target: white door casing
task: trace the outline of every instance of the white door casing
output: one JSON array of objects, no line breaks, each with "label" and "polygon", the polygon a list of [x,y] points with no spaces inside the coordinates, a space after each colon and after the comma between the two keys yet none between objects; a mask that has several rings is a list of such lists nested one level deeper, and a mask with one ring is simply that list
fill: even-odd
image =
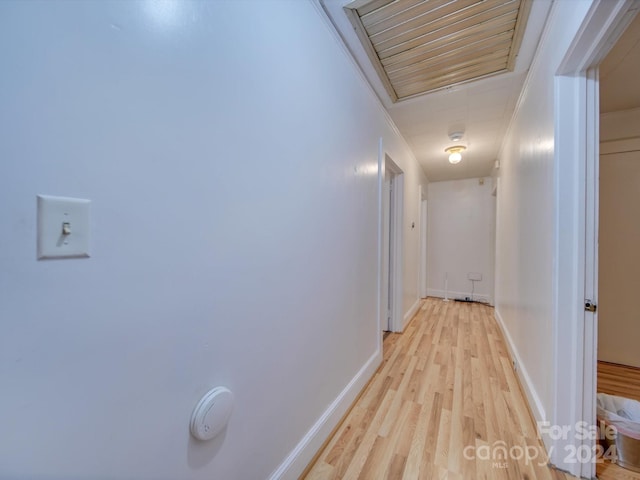
[{"label": "white door casing", "polygon": [[427,280],[428,276],[427,251],[428,225],[428,215],[426,195],[421,185],[420,192],[420,247],[420,259],[419,292],[420,298],[427,298],[428,282]]},{"label": "white door casing", "polygon": [[402,171],[384,151],[381,138],[379,153],[379,239],[380,251],[379,282],[379,331],[387,329],[394,332],[401,332],[403,328],[402,301],[402,285],[403,263],[402,251],[403,243],[404,176]]},{"label": "white door casing", "polygon": [[569,434],[544,439],[550,454],[550,461],[553,465],[574,475],[585,478],[595,478],[595,463],[588,461],[577,461],[572,452],[595,452],[595,440],[587,435],[580,435],[577,429],[579,425],[594,426],[597,364],[597,312],[585,312],[585,299],[597,304],[597,248],[599,132],[598,65],[633,18],[638,7],[638,0],[611,0],[593,4],[558,71],[555,83],[555,179],[555,218],[554,320],[554,383],[553,426],[570,428]]}]

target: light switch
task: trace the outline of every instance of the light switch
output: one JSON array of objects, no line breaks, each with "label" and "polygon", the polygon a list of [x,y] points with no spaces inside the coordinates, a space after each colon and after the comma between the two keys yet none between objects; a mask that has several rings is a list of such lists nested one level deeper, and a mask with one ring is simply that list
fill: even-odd
[{"label": "light switch", "polygon": [[90,200],[42,195],[37,195],[38,220],[37,245],[39,259],[58,258],[89,257]]}]

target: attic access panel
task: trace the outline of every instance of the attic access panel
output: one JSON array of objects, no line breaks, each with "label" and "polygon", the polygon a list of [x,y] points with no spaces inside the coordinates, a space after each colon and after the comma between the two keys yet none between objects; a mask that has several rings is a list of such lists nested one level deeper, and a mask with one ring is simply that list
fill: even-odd
[{"label": "attic access panel", "polygon": [[356,0],[344,8],[356,32],[393,102],[417,95],[513,70],[530,9],[530,0]]}]

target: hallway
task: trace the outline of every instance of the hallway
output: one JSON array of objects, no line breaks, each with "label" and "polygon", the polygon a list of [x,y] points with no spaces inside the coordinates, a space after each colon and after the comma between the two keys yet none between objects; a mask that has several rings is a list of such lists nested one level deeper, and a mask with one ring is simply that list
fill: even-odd
[{"label": "hallway", "polygon": [[[511,366],[505,344],[490,307],[429,298],[424,303],[403,334],[391,334],[384,340],[384,362],[306,475],[306,480],[329,479],[401,479],[447,478],[452,479],[564,479],[573,478],[546,466],[546,456],[537,435],[537,430]],[[509,452],[505,458],[501,446]]]}]

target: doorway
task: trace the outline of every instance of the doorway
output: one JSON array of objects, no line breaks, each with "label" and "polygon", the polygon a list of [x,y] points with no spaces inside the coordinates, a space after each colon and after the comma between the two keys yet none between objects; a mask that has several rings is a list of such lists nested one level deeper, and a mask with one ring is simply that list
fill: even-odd
[{"label": "doorway", "polygon": [[384,154],[382,192],[382,269],[380,323],[383,332],[402,332],[402,252],[403,238],[402,234],[403,216],[404,176],[402,171],[388,154]]},{"label": "doorway", "polygon": [[[597,168],[596,200],[597,228],[596,270],[597,290],[596,393],[640,401],[640,324],[637,320],[636,296],[640,288],[640,255],[637,248],[640,243],[640,223],[636,222],[637,206],[640,202],[640,89],[636,81],[640,73],[640,52],[637,47],[640,42],[640,16],[636,16],[599,65],[599,152]],[[623,468],[620,463],[603,462],[596,465],[596,473],[599,478],[611,478],[640,479],[640,474]],[[628,460],[624,452],[615,452],[620,460]]]},{"label": "doorway", "polygon": [[[640,401],[640,324],[637,320],[636,296],[640,286],[640,255],[637,247],[640,242],[640,225],[635,219],[640,198],[640,90],[636,80],[640,74],[640,53],[637,48],[640,41],[640,16],[636,16],[599,66],[599,135],[598,228],[597,270],[598,304],[597,339],[597,372],[596,389],[597,393]],[[608,462],[597,466],[598,477],[640,479],[640,474]],[[627,460],[621,452],[616,452],[620,459]]]},{"label": "doorway", "polygon": [[640,258],[637,247],[640,242],[640,223],[634,221],[640,201],[640,96],[640,88],[637,79],[640,74],[640,52],[637,47],[640,42],[640,15],[636,17],[600,64],[600,132],[598,266],[599,304],[598,327],[598,362],[606,362],[610,364],[623,365],[640,369],[640,325],[637,321],[635,297],[640,289]]},{"label": "doorway", "polygon": [[571,461],[566,452],[593,452],[596,448],[596,439],[589,435],[579,435],[577,431],[579,425],[596,426],[596,383],[598,315],[596,307],[598,302],[598,277],[599,139],[599,86],[598,67],[603,59],[635,16],[639,4],[637,0],[613,0],[606,2],[595,2],[590,9],[557,73],[555,84],[555,121],[556,231],[554,289],[554,407],[552,424],[573,429],[574,435],[563,435],[551,440],[550,464],[583,478],[595,478],[596,463]]},{"label": "doorway", "polygon": [[427,274],[428,270],[427,259],[427,242],[428,234],[427,199],[427,195],[422,185],[419,187],[420,193],[419,191],[420,233],[420,245],[419,283],[418,288],[419,296],[423,299],[427,297]]},{"label": "doorway", "polygon": [[598,361],[640,368],[640,324],[637,320],[637,295],[640,288],[638,274],[640,266],[640,256],[637,251],[640,240],[640,223],[634,221],[640,201],[640,149],[631,151],[606,153],[602,152],[600,158],[600,188],[599,273],[598,278],[599,290]]}]

